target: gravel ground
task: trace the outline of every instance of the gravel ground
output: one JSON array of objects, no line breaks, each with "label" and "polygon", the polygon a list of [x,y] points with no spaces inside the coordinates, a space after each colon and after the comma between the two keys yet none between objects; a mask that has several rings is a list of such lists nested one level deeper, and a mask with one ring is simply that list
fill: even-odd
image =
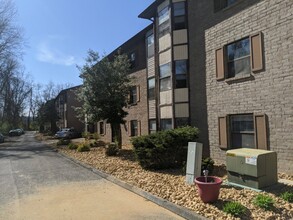
[{"label": "gravel ground", "polygon": [[[130,184],[138,187],[154,195],[158,196],[176,204],[190,209],[201,215],[211,219],[239,219],[225,213],[221,210],[226,201],[238,201],[247,208],[246,214],[240,218],[243,219],[293,219],[293,204],[285,201],[279,197],[280,193],[287,191],[293,191],[293,186],[278,184],[262,193],[269,194],[275,200],[274,209],[270,211],[266,211],[255,206],[252,201],[255,197],[259,193],[253,190],[237,188],[225,185],[222,185],[218,202],[211,204],[205,204],[200,199],[195,185],[191,185],[185,184],[185,173],[181,170],[146,171],[142,169],[139,164],[135,161],[134,156],[131,149],[123,149],[118,156],[112,157],[105,156],[105,150],[103,147],[97,148],[92,148],[90,152],[79,153],[74,150],[70,150],[63,146],[58,148],[59,151],[67,155],[80,161]],[[213,175],[220,176],[223,180],[227,179],[225,165],[216,165],[214,171]],[[279,174],[279,178],[293,179],[293,177],[285,174]]]}]

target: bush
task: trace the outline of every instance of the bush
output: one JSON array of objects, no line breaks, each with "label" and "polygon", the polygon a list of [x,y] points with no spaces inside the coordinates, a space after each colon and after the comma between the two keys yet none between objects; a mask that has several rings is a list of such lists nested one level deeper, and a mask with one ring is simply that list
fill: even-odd
[{"label": "bush", "polygon": [[56,144],[58,145],[56,146],[64,145],[68,145],[70,142],[70,140],[68,139],[60,139]]},{"label": "bush", "polygon": [[224,205],[223,210],[224,212],[232,215],[236,217],[240,217],[241,216],[245,213],[246,209],[245,207],[238,202],[234,202],[230,201],[232,202],[228,202]]},{"label": "bush", "polygon": [[89,140],[92,139],[98,140],[100,137],[98,133],[94,133],[84,132],[82,133],[82,137]]},{"label": "bush", "polygon": [[76,150],[78,147],[78,145],[73,143],[69,143],[68,148],[72,150]]},{"label": "bush", "polygon": [[187,157],[187,150],[188,142],[194,141],[198,138],[199,130],[196,128],[187,126],[179,128],[155,133],[145,136],[136,137],[132,139],[132,143],[134,147],[134,152],[141,166],[146,169],[154,169],[177,168],[182,167],[186,161]]},{"label": "bush", "polygon": [[100,137],[98,133],[93,133],[92,136],[93,139],[98,140]]},{"label": "bush", "polygon": [[203,174],[203,170],[207,170],[209,171],[209,175],[211,175],[213,171],[214,167],[214,160],[213,162],[212,158],[208,157],[207,158],[203,158],[202,161],[201,170],[201,174]]},{"label": "bush", "polygon": [[88,144],[84,143],[85,144],[80,144],[82,145],[78,146],[77,151],[79,152],[83,152],[90,151],[90,146]]},{"label": "bush", "polygon": [[268,195],[259,194],[254,200],[253,202],[254,204],[255,205],[266,210],[270,210],[272,209],[274,204],[274,200]]},{"label": "bush", "polygon": [[293,201],[293,192],[285,191],[287,192],[285,192],[281,194],[281,198],[288,202],[292,203]]},{"label": "bush", "polygon": [[111,143],[106,146],[106,150],[105,152],[107,156],[116,156],[118,154],[119,150],[118,144],[116,143]]}]

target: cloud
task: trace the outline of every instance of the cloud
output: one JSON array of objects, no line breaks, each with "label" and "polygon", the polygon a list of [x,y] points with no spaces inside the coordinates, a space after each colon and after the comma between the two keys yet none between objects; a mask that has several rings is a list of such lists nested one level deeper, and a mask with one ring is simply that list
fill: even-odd
[{"label": "cloud", "polygon": [[[39,44],[37,49],[38,51],[37,56],[37,60],[41,61],[42,62],[60,65],[69,66],[75,65],[79,63],[78,59],[75,56],[66,54],[64,53],[59,49],[57,49],[51,46],[49,42],[57,38],[50,36],[49,35],[48,40],[44,41]],[[61,39],[60,37],[59,40]]]}]

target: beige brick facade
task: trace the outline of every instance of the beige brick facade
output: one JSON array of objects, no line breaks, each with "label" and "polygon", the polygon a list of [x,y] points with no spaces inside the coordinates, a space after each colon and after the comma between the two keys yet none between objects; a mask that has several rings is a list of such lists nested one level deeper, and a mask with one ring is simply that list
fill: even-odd
[{"label": "beige brick facade", "polygon": [[[229,114],[259,113],[267,115],[268,121],[268,146],[269,150],[277,151],[278,157],[278,167],[279,171],[293,174],[293,56],[293,1],[289,0],[274,0],[252,1],[242,1],[220,12],[214,13],[212,1],[199,1],[195,4],[191,4],[195,8],[188,8],[194,13],[190,16],[204,23],[199,29],[194,28],[194,32],[190,34],[192,43],[201,45],[200,52],[194,52],[194,66],[195,72],[200,75],[206,73],[206,85],[207,107],[209,140],[211,157],[225,163],[225,155],[226,151],[219,148],[219,136],[218,117]],[[248,36],[257,32],[261,32],[263,36],[264,69],[256,73],[251,73],[251,77],[242,80],[234,81],[229,80],[217,81],[216,76],[215,50],[227,44]],[[199,60],[195,59],[200,56]]]}]

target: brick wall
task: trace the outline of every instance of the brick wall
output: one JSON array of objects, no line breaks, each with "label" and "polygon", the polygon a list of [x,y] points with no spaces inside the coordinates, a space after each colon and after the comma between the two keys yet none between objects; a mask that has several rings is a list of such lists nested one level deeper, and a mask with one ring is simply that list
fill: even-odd
[{"label": "brick wall", "polygon": [[85,127],[84,123],[80,121],[80,120],[77,116],[77,114],[75,109],[76,107],[80,107],[82,106],[81,102],[77,100],[77,94],[79,87],[78,88],[72,89],[67,90],[67,127],[71,127],[75,128],[76,131],[83,132]]},{"label": "brick wall", "polygon": [[[140,100],[137,104],[129,106],[126,110],[127,110],[128,114],[126,118],[125,117],[126,122],[125,126],[121,124],[122,141],[122,145],[126,145],[130,144],[130,140],[131,138],[128,134],[127,122],[131,121],[132,120],[139,120],[141,124],[141,135],[145,135],[148,134],[148,117],[147,96],[147,86],[146,73],[146,69],[142,69],[144,70],[141,70],[131,74],[130,76],[133,77],[133,85],[137,86],[138,84],[140,88]],[[109,124],[107,124],[106,128],[106,132],[104,136],[102,136],[102,139],[106,142],[111,142],[111,129]]]},{"label": "brick wall", "polygon": [[[225,151],[219,149],[218,126],[218,117],[227,114],[258,113],[265,113],[268,117],[268,124],[269,128],[268,137],[269,149],[277,152],[278,156],[278,168],[280,172],[286,172],[293,175],[293,43],[293,0],[273,0],[251,1],[252,0],[240,1],[235,5],[216,13],[213,12],[213,1],[209,0],[205,1],[198,0],[190,4],[194,10],[191,16],[200,22],[199,27],[194,26],[189,36],[196,36],[190,41],[194,44],[201,41],[198,53],[193,51],[191,57],[194,57],[193,71],[199,75],[206,74],[206,87],[208,122],[209,140],[211,157],[225,163]],[[215,50],[226,44],[258,32],[263,32],[264,52],[264,59],[265,69],[252,75],[248,80],[237,81],[233,82],[221,81],[216,81],[215,64]]]}]

